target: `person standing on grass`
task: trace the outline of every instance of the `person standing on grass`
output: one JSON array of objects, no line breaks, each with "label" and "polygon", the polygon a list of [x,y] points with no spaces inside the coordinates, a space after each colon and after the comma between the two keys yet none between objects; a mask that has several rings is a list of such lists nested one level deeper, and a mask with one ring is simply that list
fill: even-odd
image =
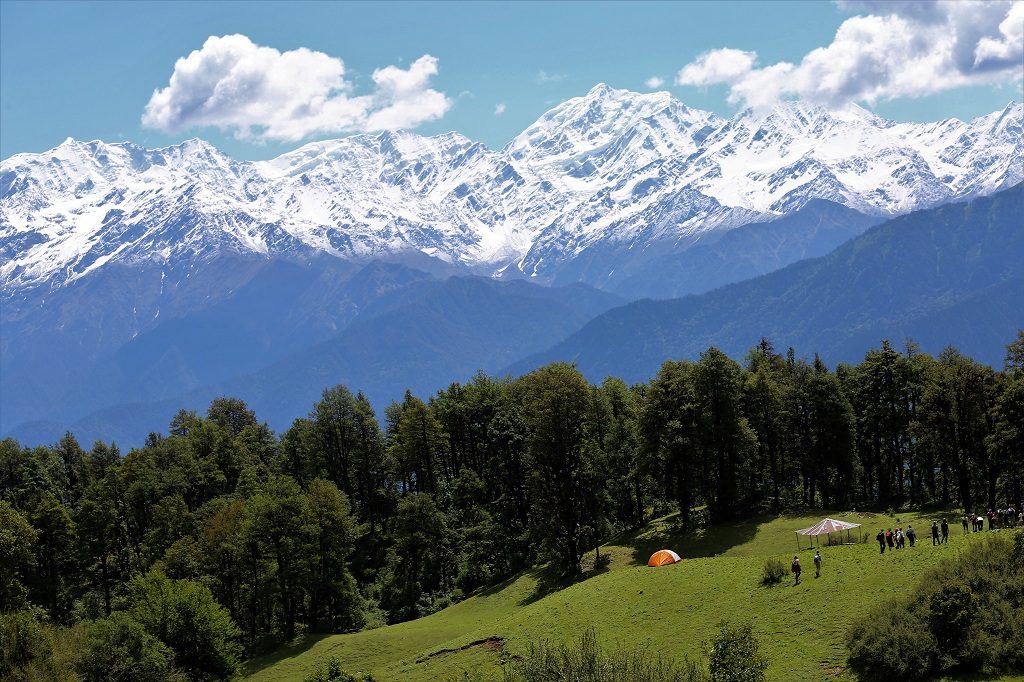
[{"label": "person standing on grass", "polygon": [[798,556],[795,555],[792,562],[791,569],[795,577],[795,581],[794,585],[798,585],[800,580],[801,572],[801,567]]},{"label": "person standing on grass", "polygon": [[880,553],[884,554],[886,545],[885,540],[884,530],[880,529],[880,530],[876,538],[880,546]]},{"label": "person standing on grass", "polygon": [[886,543],[891,552],[894,548],[894,541],[892,529],[891,528],[887,530],[885,535]]},{"label": "person standing on grass", "polygon": [[949,526],[946,519],[944,517],[942,520],[941,527],[942,543],[948,543],[949,531]]},{"label": "person standing on grass", "polygon": [[939,545],[939,529],[936,521],[933,521],[931,529],[931,534],[932,538],[933,546]]},{"label": "person standing on grass", "polygon": [[814,562],[816,573],[816,578],[820,577],[821,562],[822,562],[820,554],[820,550],[816,550],[814,558]]},{"label": "person standing on grass", "polygon": [[968,532],[968,515],[965,513],[962,517],[962,523],[963,529],[965,536]]},{"label": "person standing on grass", "polygon": [[910,542],[910,546],[912,549],[915,545],[916,539],[916,533],[910,524],[908,525],[907,536]]}]

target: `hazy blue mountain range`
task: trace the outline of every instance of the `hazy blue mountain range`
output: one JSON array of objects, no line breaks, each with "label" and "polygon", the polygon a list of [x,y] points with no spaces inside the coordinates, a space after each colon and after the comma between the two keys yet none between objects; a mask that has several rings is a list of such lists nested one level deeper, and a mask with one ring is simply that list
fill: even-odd
[{"label": "hazy blue mountain range", "polygon": [[[89,382],[84,382],[76,399],[63,407],[58,419],[36,420],[18,426],[11,435],[27,442],[48,442],[70,427],[87,442],[95,438],[116,439],[123,443],[139,443],[149,431],[163,430],[178,408],[202,409],[218,395],[241,395],[275,428],[286,428],[294,418],[306,413],[325,387],[339,383],[364,391],[379,408],[400,397],[407,388],[423,396],[481,370],[493,373],[522,356],[551,346],[623,299],[581,284],[564,287],[544,287],[526,282],[461,276],[435,280],[405,266],[372,263],[351,279],[372,282],[377,288],[371,300],[363,298],[364,308],[339,333],[275,361],[272,355],[262,356],[241,331],[246,323],[220,325],[185,318],[175,324],[179,334],[162,330],[137,347],[131,344],[96,374],[102,375],[113,365],[123,379],[121,398],[99,403],[88,395]],[[209,362],[222,374],[222,365],[244,366],[247,358],[231,357],[233,347],[257,356],[248,360],[251,371],[199,386],[182,369]],[[203,356],[201,335],[208,333],[217,352],[208,358]],[[180,390],[176,394],[165,387],[176,380]],[[272,320],[260,318],[259,328],[272,326]]]},{"label": "hazy blue mountain range", "polygon": [[[564,287],[543,287],[525,282],[458,276],[438,280],[405,266],[374,262],[348,280],[358,284],[349,293],[364,292],[363,308],[341,332],[257,370],[161,399],[111,404],[65,424],[35,422],[21,427],[13,434],[29,442],[52,440],[69,424],[87,440],[96,436],[138,443],[149,430],[162,429],[178,408],[202,409],[212,398],[223,394],[242,396],[278,430],[309,409],[323,388],[338,382],[365,392],[381,408],[408,388],[425,396],[453,381],[465,381],[476,371],[515,375],[554,360],[573,361],[595,382],[612,373],[632,381],[645,380],[668,358],[693,358],[712,344],[739,358],[764,335],[781,348],[793,345],[802,356],[818,352],[829,362],[855,361],[886,337],[898,344],[910,338],[934,354],[950,343],[978,359],[999,365],[1004,347],[1024,321],[1024,240],[1020,219],[1024,212],[1024,184],[989,197],[913,213],[872,228],[823,257],[805,260],[769,274],[700,295],[665,301],[646,300],[620,305],[622,299],[581,284]],[[165,352],[172,334],[162,333],[132,351],[117,354],[125,362],[144,352],[184,357],[185,351]]]},{"label": "hazy blue mountain range", "polygon": [[573,361],[593,381],[611,374],[633,381],[649,378],[666,358],[693,358],[712,345],[739,359],[764,336],[781,349],[792,346],[802,355],[818,352],[827,362],[858,361],[885,337],[898,344],[909,338],[935,354],[951,343],[978,360],[1001,366],[1004,348],[1024,325],[1024,184],[991,196],[917,212],[880,224],[822,257],[805,260],[772,273],[702,294],[666,301],[643,300],[609,310],[554,347],[507,367],[514,375],[553,360]]}]

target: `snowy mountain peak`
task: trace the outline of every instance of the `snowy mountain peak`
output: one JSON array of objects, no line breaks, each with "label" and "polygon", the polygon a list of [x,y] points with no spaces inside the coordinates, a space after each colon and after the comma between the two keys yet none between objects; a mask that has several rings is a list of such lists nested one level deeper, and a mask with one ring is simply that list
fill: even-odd
[{"label": "snowy mountain peak", "polygon": [[[4,301],[31,289],[68,285],[111,263],[159,262],[181,271],[223,252],[288,258],[319,251],[342,258],[367,259],[416,250],[476,272],[526,275],[549,280],[589,253],[650,248],[682,249],[717,232],[790,214],[814,200],[829,200],[867,214],[892,215],[1001,189],[1024,180],[1024,105],[1018,102],[967,123],[954,119],[936,123],[893,123],[857,106],[832,111],[802,102],[783,102],[767,111],[744,110],[729,119],[686,106],[666,92],[638,93],[599,84],[583,95],[567,100],[547,112],[498,152],[453,131],[428,138],[403,130],[308,143],[272,160],[253,162],[234,160],[197,137],[159,150],[132,144],[69,140],[43,154],[18,154],[0,163],[0,275]],[[599,281],[601,273],[577,276]]]}]

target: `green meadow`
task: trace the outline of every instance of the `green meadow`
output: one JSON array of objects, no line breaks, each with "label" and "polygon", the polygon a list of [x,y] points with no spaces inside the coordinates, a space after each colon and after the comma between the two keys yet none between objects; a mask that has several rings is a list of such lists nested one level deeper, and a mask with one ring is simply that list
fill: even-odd
[{"label": "green meadow", "polygon": [[[925,568],[970,547],[971,536],[964,536],[958,521],[951,525],[950,543],[933,548],[929,535],[931,515],[916,512],[893,516],[864,513],[828,513],[831,517],[862,524],[868,542],[827,546],[822,535],[823,575],[815,579],[809,538],[796,539],[795,530],[812,525],[827,514],[760,519],[713,527],[700,535],[678,533],[672,516],[655,521],[638,533],[622,536],[600,548],[607,561],[594,570],[594,554],[586,557],[584,579],[570,585],[551,585],[541,570],[530,571],[436,613],[414,621],[352,634],[310,637],[248,664],[248,678],[256,682],[299,681],[329,657],[337,657],[346,671],[372,673],[378,680],[455,680],[467,672],[489,679],[501,679],[502,664],[525,650],[531,640],[572,641],[592,626],[601,642],[611,648],[645,647],[666,657],[699,657],[721,621],[751,619],[763,650],[769,658],[769,680],[852,679],[846,668],[846,636],[851,623],[874,605],[910,593]],[[780,557],[788,565],[797,552],[805,569],[800,584],[795,586],[791,574],[779,585],[764,587],[759,583],[766,558]],[[919,546],[880,554],[874,538],[879,528],[909,525],[918,530]],[[646,567],[647,556],[659,548],[674,549],[684,557],[680,563],[660,568]]]}]

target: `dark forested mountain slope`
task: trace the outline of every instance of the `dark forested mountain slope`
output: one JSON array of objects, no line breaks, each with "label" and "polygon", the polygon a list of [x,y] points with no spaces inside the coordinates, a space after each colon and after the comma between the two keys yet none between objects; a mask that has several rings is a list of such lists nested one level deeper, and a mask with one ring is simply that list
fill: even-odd
[{"label": "dark forested mountain slope", "polygon": [[564,287],[544,287],[517,280],[504,282],[474,277],[453,277],[446,280],[418,281],[379,295],[344,330],[325,341],[303,349],[261,370],[210,383],[161,399],[107,405],[72,422],[36,422],[23,425],[11,434],[25,442],[48,442],[56,439],[69,425],[85,443],[97,437],[129,445],[139,443],[149,431],[164,429],[179,407],[201,409],[219,394],[244,398],[273,428],[285,428],[293,419],[306,413],[325,387],[341,383],[365,392],[380,410],[393,400],[400,400],[406,388],[425,396],[453,381],[469,379],[476,370],[494,372],[524,354],[540,351],[570,334],[595,316],[622,302],[615,296],[581,284]]},{"label": "dark forested mountain slope", "polygon": [[433,278],[425,272],[400,265],[374,262],[361,267],[333,258],[320,257],[301,262],[278,260],[224,259],[195,271],[176,292],[161,284],[161,273],[114,268],[74,286],[56,290],[37,313],[4,323],[3,334],[6,343],[0,394],[3,407],[0,434],[24,422],[41,418],[66,423],[106,405],[165,398],[242,373],[249,373],[338,333],[372,301],[394,290]]},{"label": "dark forested mountain slope", "polygon": [[883,220],[878,217],[863,214],[839,204],[815,198],[800,210],[771,222],[745,225],[725,233],[719,240],[706,244],[700,243],[682,252],[656,250],[660,253],[656,258],[639,259],[641,264],[623,281],[612,286],[615,291],[629,298],[676,298],[691,294],[699,294],[774,271],[801,260],[825,255],[846,241]]},{"label": "dark forested mountain slope", "polygon": [[821,258],[799,262],[774,273],[701,295],[665,301],[639,301],[608,311],[553,348],[510,366],[509,372],[518,373],[553,360],[573,360],[591,380],[611,373],[632,380],[649,377],[666,358],[691,358],[712,345],[738,357],[765,335],[779,347],[793,346],[805,353],[817,351],[829,362],[856,360],[883,337],[899,342],[909,337],[934,353],[950,342],[983,362],[1000,364],[1005,343],[1024,323],[1024,187],[1018,185],[993,196],[909,214],[873,228]]}]

